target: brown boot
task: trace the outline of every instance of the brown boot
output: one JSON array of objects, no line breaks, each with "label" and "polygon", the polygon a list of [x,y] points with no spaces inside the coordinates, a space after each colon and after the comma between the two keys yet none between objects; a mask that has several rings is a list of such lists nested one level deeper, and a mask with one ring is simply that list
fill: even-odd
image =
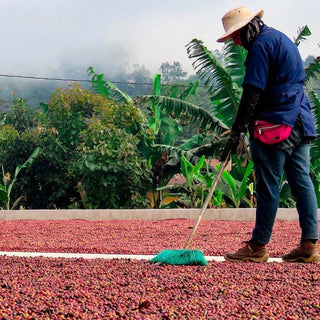
[{"label": "brown boot", "polygon": [[317,251],[316,244],[315,244],[308,240],[304,240],[302,241],[301,241],[298,247],[287,254],[286,254],[282,256],[282,260],[288,262],[306,262],[304,263],[313,262],[320,263],[320,255]]},{"label": "brown boot", "polygon": [[258,245],[254,244],[250,241],[248,241],[245,246],[236,252],[234,253],[228,253],[224,255],[224,258],[228,261],[239,262],[244,261],[263,262],[267,262],[269,257],[266,250],[265,245]]}]

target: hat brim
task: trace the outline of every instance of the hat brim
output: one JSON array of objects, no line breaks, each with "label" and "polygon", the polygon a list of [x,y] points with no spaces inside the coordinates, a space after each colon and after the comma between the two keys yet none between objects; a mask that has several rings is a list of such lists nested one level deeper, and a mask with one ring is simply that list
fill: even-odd
[{"label": "hat brim", "polygon": [[242,28],[246,25],[255,17],[263,18],[262,17],[264,13],[264,11],[263,9],[254,14],[246,19],[247,20],[242,21],[228,30],[224,35],[217,39],[217,42],[224,42],[231,38],[231,35]]}]

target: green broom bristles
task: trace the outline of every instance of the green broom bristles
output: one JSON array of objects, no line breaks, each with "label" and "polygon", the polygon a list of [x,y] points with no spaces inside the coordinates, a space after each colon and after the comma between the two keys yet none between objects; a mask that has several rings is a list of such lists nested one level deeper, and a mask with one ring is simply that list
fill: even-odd
[{"label": "green broom bristles", "polygon": [[152,264],[153,263],[165,264],[176,265],[208,265],[208,263],[205,258],[202,252],[198,250],[179,249],[181,250],[165,250],[159,253],[158,255],[151,259]]}]

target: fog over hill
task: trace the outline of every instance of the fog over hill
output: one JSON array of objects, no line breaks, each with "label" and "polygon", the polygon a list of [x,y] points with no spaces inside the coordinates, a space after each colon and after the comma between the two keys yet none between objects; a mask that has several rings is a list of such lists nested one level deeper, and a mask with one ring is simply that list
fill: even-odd
[{"label": "fog over hill", "polygon": [[[145,76],[149,71],[151,80],[154,74],[159,71],[161,63],[179,61],[186,72],[193,74],[192,62],[188,59],[185,46],[194,38],[201,39],[210,50],[221,50],[222,45],[215,41],[223,32],[221,17],[229,10],[238,5],[232,0],[226,0],[222,2],[209,0],[186,0],[182,1],[170,0],[157,1],[153,0],[117,0],[0,0],[0,40],[2,44],[0,59],[0,75],[21,75],[50,78],[54,77],[87,79],[86,69],[92,65],[98,73],[105,73],[110,80],[121,81],[129,74],[140,70]],[[298,47],[304,60],[310,55],[319,56],[320,30],[318,20],[320,0],[310,0],[306,3],[297,0],[263,0],[259,1],[245,0],[240,3],[254,12],[264,9],[265,13],[263,19],[267,25],[274,27],[284,32],[292,39],[296,36],[298,28],[307,24],[312,32],[312,36]],[[31,98],[33,104],[47,96],[46,92],[50,89],[67,84],[66,82],[10,78],[0,77],[0,99],[11,100],[11,91],[16,91],[19,96]]]}]

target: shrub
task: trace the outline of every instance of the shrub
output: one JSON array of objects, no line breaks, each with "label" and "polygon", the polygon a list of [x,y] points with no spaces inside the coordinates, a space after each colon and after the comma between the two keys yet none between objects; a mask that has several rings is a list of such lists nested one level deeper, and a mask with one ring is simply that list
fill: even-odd
[{"label": "shrub", "polygon": [[10,112],[2,115],[3,123],[0,127],[0,165],[5,167],[6,172],[13,172],[16,166],[24,162],[37,146],[42,150],[32,166],[28,167],[20,176],[12,191],[13,196],[22,196],[26,199],[24,204],[26,208],[54,208],[83,207],[94,208],[145,207],[148,203],[146,194],[150,184],[150,171],[145,160],[138,147],[141,140],[146,134],[143,128],[144,118],[134,104],[130,102],[119,104],[100,95],[96,95],[89,90],[83,90],[79,85],[72,85],[65,89],[59,89],[54,92],[44,109],[44,113],[29,108],[25,101],[16,99],[13,107]]},{"label": "shrub", "polygon": [[151,173],[146,161],[143,156],[139,151],[140,138],[145,134],[141,128],[144,118],[136,107],[131,103],[123,103],[119,104],[107,99],[104,104],[97,109],[95,114],[88,122],[88,127],[82,131],[81,136],[83,143],[79,146],[78,150],[81,157],[78,162],[77,169],[81,178],[81,186],[86,195],[87,206],[98,208],[123,208],[146,207],[148,203],[146,194],[151,185]]}]

